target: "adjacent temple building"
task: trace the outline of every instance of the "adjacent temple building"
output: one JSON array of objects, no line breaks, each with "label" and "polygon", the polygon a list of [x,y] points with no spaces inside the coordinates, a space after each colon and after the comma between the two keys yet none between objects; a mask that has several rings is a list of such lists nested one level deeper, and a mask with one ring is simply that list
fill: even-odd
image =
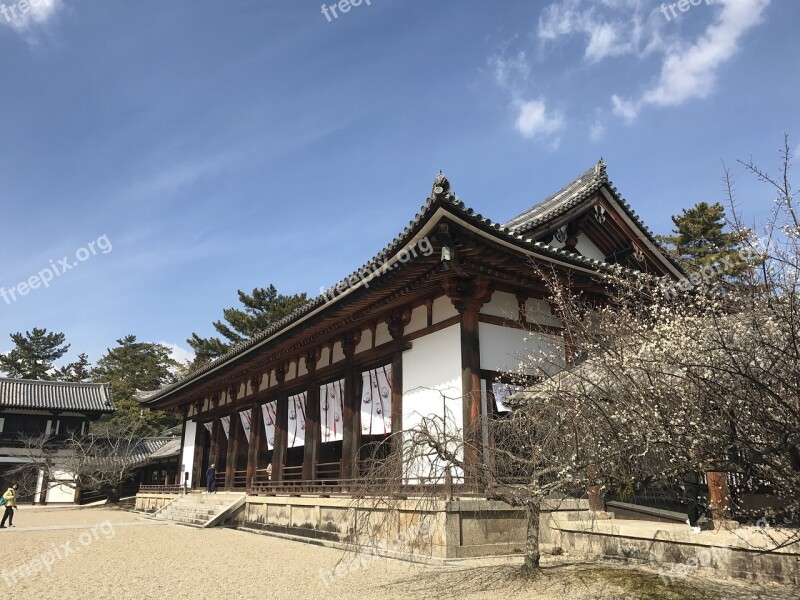
[{"label": "adjacent temple building", "polygon": [[[73,503],[79,499],[79,493],[66,466],[70,463],[65,450],[57,445],[72,434],[82,435],[87,433],[91,422],[114,411],[109,384],[75,383],[0,378],[0,486],[5,490],[13,483],[21,483],[21,499],[38,503]],[[66,465],[64,470],[45,470],[39,466],[43,459],[37,455],[36,439],[44,439],[44,435],[49,439],[51,451],[50,460]]]},{"label": "adjacent temple building", "polygon": [[[451,191],[449,181],[440,173],[427,202],[413,221],[376,256],[348,277],[253,339],[174,384],[139,398],[145,408],[178,410],[184,417],[180,458],[181,483],[191,488],[204,487],[207,467],[214,462],[220,488],[287,492],[302,484],[305,491],[359,478],[361,465],[373,447],[393,433],[413,428],[425,415],[446,413],[453,429],[461,432],[494,410],[509,373],[520,372],[519,356],[533,346],[565,349],[559,321],[552,313],[545,285],[533,265],[567,274],[576,286],[600,292],[596,272],[611,264],[678,279],[681,273],[609,180],[602,160],[564,188],[502,225],[468,209]],[[402,476],[412,480],[411,464]]]}]

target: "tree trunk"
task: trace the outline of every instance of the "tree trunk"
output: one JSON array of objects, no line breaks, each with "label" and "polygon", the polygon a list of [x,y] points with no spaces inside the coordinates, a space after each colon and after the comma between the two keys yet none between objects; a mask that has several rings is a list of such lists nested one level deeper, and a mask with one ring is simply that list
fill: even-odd
[{"label": "tree trunk", "polygon": [[527,526],[526,547],[525,560],[523,568],[523,572],[529,575],[538,571],[540,564],[540,556],[539,538],[540,520],[541,498],[534,498],[526,505],[527,517]]}]

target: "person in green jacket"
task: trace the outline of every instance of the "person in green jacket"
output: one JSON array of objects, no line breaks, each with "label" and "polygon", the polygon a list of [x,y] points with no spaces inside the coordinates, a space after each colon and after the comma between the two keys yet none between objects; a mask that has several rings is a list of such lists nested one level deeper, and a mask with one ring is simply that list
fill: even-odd
[{"label": "person in green jacket", "polygon": [[3,499],[5,499],[5,512],[0,523],[0,528],[5,528],[7,518],[9,522],[9,527],[14,527],[13,522],[13,515],[14,511],[17,507],[16,502],[16,492],[19,486],[15,482],[3,495]]}]

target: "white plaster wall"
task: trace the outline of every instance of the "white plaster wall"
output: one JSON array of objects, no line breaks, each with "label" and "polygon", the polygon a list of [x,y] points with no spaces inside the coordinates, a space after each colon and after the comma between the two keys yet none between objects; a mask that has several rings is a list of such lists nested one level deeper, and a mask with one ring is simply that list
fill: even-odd
[{"label": "white plaster wall", "polygon": [[480,311],[482,313],[516,321],[519,317],[519,310],[518,301],[515,295],[505,292],[493,292],[490,302],[483,305]]},{"label": "white plaster wall", "polygon": [[357,354],[368,350],[372,348],[372,334],[370,329],[364,329],[361,334],[361,338],[359,343],[356,347],[355,352]]},{"label": "white plaster wall", "polygon": [[378,324],[376,329],[375,340],[375,345],[376,347],[381,345],[393,341],[389,332],[388,325],[385,321]]},{"label": "white plaster wall", "polygon": [[[196,442],[197,428],[203,426],[193,421],[186,421],[185,426],[185,430],[184,443],[181,454],[181,463],[184,470],[189,472],[188,486],[191,487],[193,484],[193,468],[195,444]],[[184,474],[180,473],[180,482],[183,483]]]},{"label": "white plaster wall", "polygon": [[331,363],[339,362],[345,359],[345,357],[342,346],[341,342],[336,342],[333,348],[332,358]]},{"label": "white plaster wall", "polygon": [[[605,262],[605,256],[588,238],[585,234],[581,233],[578,237],[576,247],[576,249],[585,257],[594,259]],[[554,239],[550,242],[550,246],[561,249],[565,244]]]},{"label": "white plaster wall", "polygon": [[500,372],[541,374],[543,370],[548,373],[553,373],[564,367],[563,339],[559,336],[483,323],[479,323],[481,362],[481,368]]},{"label": "white plaster wall", "polygon": [[528,321],[542,325],[557,327],[561,327],[561,323],[559,319],[553,315],[548,301],[541,299],[529,299],[526,301],[525,312],[526,318]]},{"label": "white plaster wall", "polygon": [[411,316],[411,320],[409,324],[405,329],[406,334],[415,332],[424,329],[427,325],[427,306],[423,305],[413,309]]},{"label": "white plaster wall", "polygon": [[448,297],[444,296],[440,296],[434,300],[433,307],[433,324],[436,324],[458,315],[457,311]]},{"label": "white plaster wall", "polygon": [[298,366],[297,377],[301,377],[307,374],[308,372],[305,359],[304,358],[299,361]]},{"label": "white plaster wall", "polygon": [[53,471],[53,481],[50,482],[50,487],[47,493],[46,503],[73,503],[75,498],[75,490],[67,485],[55,484],[57,482],[70,483],[74,481],[72,475],[65,471]]},{"label": "white plaster wall", "polygon": [[[412,349],[403,354],[403,429],[408,430],[417,427],[425,416],[439,415],[445,419],[449,432],[458,435],[463,429],[463,418],[460,325],[455,325],[422,337],[414,341]],[[431,464],[406,464],[405,475],[409,482],[417,482],[420,475],[430,476]]]}]

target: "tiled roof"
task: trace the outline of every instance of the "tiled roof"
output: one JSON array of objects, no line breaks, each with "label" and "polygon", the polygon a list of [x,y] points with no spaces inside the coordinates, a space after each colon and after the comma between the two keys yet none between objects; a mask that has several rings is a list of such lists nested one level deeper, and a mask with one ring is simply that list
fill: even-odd
[{"label": "tiled roof", "polygon": [[554,194],[507,222],[503,226],[511,229],[516,233],[524,233],[536,227],[547,223],[568,211],[596,192],[603,185],[608,183],[605,164],[602,160],[585,172],[579,177]]},{"label": "tiled roof", "polygon": [[156,437],[154,438],[145,438],[136,442],[136,446],[131,451],[129,462],[133,464],[142,465],[160,459],[170,458],[179,455],[181,439],[180,437]]},{"label": "tiled roof", "polygon": [[27,409],[32,410],[111,413],[115,410],[112,400],[109,384],[57,382],[45,381],[0,378],[0,408],[9,409]]},{"label": "tiled roof", "polygon": [[[469,208],[454,194],[449,191],[451,185],[444,179],[446,188],[436,187],[426,203],[403,231],[372,259],[340,282],[344,289],[357,288],[362,284],[351,286],[348,282],[354,278],[358,279],[358,273],[369,272],[403,248],[413,234],[438,207],[443,206],[467,222],[484,231],[544,258],[595,271],[611,269],[611,265],[533,240],[521,231],[519,226],[515,229],[509,225],[516,221],[525,222],[524,216],[534,211],[535,207],[504,225],[494,222]],[[224,355],[203,366],[179,380],[158,390],[145,392],[137,390],[135,397],[142,404],[152,404],[192,381],[197,379],[256,347],[328,303],[335,303],[342,295],[330,300],[322,293],[252,338],[241,342]],[[605,184],[623,208],[642,229],[651,241],[656,244],[655,238],[639,220],[608,180],[605,164],[602,160],[569,185],[537,206],[546,205],[545,210],[530,214],[532,222],[541,223],[567,211]]]}]

